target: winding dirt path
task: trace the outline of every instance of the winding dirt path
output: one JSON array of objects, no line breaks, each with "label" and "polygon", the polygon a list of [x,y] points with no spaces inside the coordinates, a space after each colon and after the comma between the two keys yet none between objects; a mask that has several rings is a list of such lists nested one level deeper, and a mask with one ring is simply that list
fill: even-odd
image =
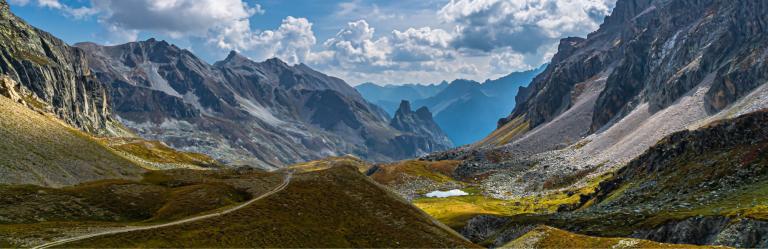
[{"label": "winding dirt path", "polygon": [[167,223],[147,226],[131,227],[82,235],[75,237],[58,240],[34,247],[34,249],[39,249],[48,248],[61,245],[68,243],[105,235],[110,235],[129,232],[147,230],[168,227],[218,217],[244,208],[257,201],[272,195],[281,191],[289,185],[293,172],[287,172],[282,183],[274,189],[248,201],[232,208],[214,213],[204,215],[171,222]]}]

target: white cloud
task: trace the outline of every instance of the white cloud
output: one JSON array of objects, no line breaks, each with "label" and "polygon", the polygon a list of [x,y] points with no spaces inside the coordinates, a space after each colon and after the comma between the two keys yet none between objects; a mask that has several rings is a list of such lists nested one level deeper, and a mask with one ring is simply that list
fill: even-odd
[{"label": "white cloud", "polygon": [[360,68],[364,67],[371,68],[381,68],[389,65],[388,56],[391,50],[388,38],[382,38],[373,40],[375,29],[371,27],[365,20],[360,20],[353,22],[349,22],[346,27],[340,30],[335,37],[329,39],[322,44],[326,50],[322,55],[317,57],[318,61],[314,61],[315,64],[322,63],[330,63],[345,68]]},{"label": "white cloud", "polygon": [[[95,14],[96,10],[91,8],[85,7],[74,8],[63,4],[57,0],[35,0],[36,6],[44,8],[48,8],[52,9],[59,10],[68,15],[77,19],[79,19]],[[25,6],[33,2],[33,0],[10,0],[10,4],[18,6]]]},{"label": "white cloud", "polygon": [[512,71],[519,71],[531,68],[532,66],[525,63],[525,55],[512,51],[500,51],[491,55],[490,63],[491,69],[495,73],[508,73]]},{"label": "white cloud", "polygon": [[224,30],[236,28],[249,22],[249,18],[261,11],[260,6],[252,7],[241,0],[133,0],[129,1],[123,0],[92,0],[92,8],[99,10],[99,19],[104,23],[125,29],[134,30],[163,32],[176,36],[205,36],[212,32],[220,32]]},{"label": "white cloud", "polygon": [[410,28],[402,32],[395,29],[392,34],[393,52],[392,59],[398,61],[424,61],[440,59],[451,59],[455,57],[455,53],[449,47],[450,40],[452,39],[452,35],[441,29],[433,29],[429,27],[425,27],[417,29]]},{"label": "white cloud", "polygon": [[535,53],[542,45],[548,45],[568,36],[583,36],[599,27],[603,17],[609,14],[616,0],[452,0],[439,11],[440,17],[445,21],[455,24],[457,34],[453,44],[457,48],[473,49],[488,52],[500,48],[507,48],[522,53]]},{"label": "white cloud", "polygon": [[274,57],[278,57],[287,62],[295,64],[306,61],[310,55],[311,49],[316,44],[316,39],[312,30],[312,23],[305,18],[295,18],[290,16],[285,18],[279,28],[275,30],[268,30],[257,33],[251,33],[250,28],[237,26],[235,29],[225,31],[218,37],[217,44],[222,48],[250,51],[254,58],[258,60]]}]

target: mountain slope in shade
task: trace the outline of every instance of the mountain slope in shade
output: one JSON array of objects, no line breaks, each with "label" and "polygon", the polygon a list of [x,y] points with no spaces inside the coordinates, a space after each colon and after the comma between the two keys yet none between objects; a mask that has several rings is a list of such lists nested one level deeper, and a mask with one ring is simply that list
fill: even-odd
[{"label": "mountain slope in shade", "polygon": [[379,108],[366,102],[358,92],[340,79],[325,75],[302,64],[291,66],[277,59],[255,62],[233,51],[225,60],[209,65],[188,51],[162,41],[150,40],[114,46],[100,46],[89,42],[76,45],[86,51],[92,68],[101,81],[110,85],[112,102],[116,115],[128,126],[144,137],[163,141],[177,148],[204,153],[231,164],[244,164],[262,167],[279,167],[287,164],[326,157],[353,154],[372,161],[387,161],[415,156],[434,151],[428,137],[397,130],[389,125],[386,113]]}]

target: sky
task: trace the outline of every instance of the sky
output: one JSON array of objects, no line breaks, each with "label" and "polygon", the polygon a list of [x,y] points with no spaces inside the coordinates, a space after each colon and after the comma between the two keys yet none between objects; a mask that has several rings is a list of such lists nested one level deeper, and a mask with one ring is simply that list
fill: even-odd
[{"label": "sky", "polygon": [[166,41],[191,51],[209,63],[224,59],[230,50],[234,50],[256,61],[277,57],[291,64],[304,63],[324,73],[341,78],[353,86],[367,81],[380,84],[435,83],[461,78],[480,81],[496,78],[513,72],[531,69],[547,62],[555,52],[560,39],[572,36],[583,37],[597,29],[605,16],[610,14],[616,0],[317,0],[8,0],[13,12],[31,24],[52,33],[70,44],[87,41],[107,45],[114,45],[153,38]]}]

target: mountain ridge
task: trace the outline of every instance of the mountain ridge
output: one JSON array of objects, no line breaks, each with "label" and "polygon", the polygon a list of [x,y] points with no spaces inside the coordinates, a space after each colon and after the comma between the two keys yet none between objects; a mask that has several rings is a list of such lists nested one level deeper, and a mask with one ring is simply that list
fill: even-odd
[{"label": "mountain ridge", "polygon": [[[110,85],[116,114],[126,125],[145,137],[166,142],[174,147],[207,154],[231,164],[242,164],[269,168],[331,156],[354,154],[373,161],[386,161],[416,156],[434,150],[423,147],[436,143],[425,136],[396,130],[389,125],[389,120],[381,109],[365,101],[359,93],[340,79],[323,74],[302,64],[290,65],[276,58],[255,62],[234,51],[223,60],[210,65],[189,52],[165,41],[149,40],[113,46],[101,46],[91,43],[78,44],[88,55],[91,66],[101,81]],[[409,149],[398,149],[398,145],[407,145]]]}]

